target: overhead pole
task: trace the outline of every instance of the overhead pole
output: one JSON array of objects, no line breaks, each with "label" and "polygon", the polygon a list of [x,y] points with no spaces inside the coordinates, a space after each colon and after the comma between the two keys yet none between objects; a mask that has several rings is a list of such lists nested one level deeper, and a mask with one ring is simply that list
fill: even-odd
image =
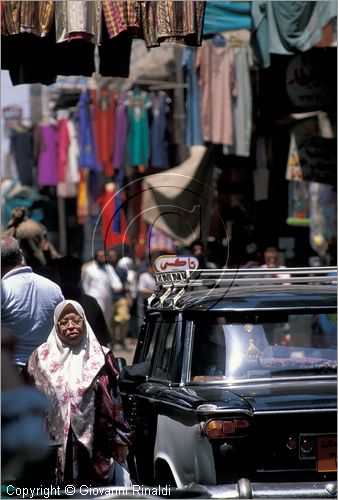
[{"label": "overhead pole", "polygon": [[174,90],[174,110],[175,138],[175,142],[178,147],[178,159],[181,164],[188,156],[188,152],[185,143],[185,137],[186,115],[185,108],[184,81],[184,77],[182,63],[182,59],[183,47],[179,45],[175,45],[174,48],[175,65],[176,83],[179,84]]}]

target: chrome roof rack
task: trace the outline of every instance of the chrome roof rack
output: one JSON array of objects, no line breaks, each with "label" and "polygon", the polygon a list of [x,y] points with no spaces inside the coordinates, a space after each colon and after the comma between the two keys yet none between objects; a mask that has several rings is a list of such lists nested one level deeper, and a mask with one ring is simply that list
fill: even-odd
[{"label": "chrome roof rack", "polygon": [[193,271],[187,270],[158,273],[155,274],[156,282],[160,289],[185,289],[195,287],[220,287],[250,285],[287,284],[326,284],[337,285],[337,267],[298,267],[296,268],[261,268],[219,269],[198,269]]}]

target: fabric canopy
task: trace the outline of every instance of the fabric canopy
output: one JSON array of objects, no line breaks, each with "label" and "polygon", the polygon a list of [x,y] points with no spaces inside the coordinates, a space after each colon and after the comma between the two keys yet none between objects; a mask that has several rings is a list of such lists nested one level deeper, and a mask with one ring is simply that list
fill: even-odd
[{"label": "fabric canopy", "polygon": [[208,147],[197,145],[190,148],[190,157],[180,165],[165,172],[144,177],[143,192],[143,201],[142,214],[145,221],[152,227],[159,229],[184,245],[189,245],[196,239],[206,239],[210,215],[210,205],[212,193],[213,155],[214,146]]}]

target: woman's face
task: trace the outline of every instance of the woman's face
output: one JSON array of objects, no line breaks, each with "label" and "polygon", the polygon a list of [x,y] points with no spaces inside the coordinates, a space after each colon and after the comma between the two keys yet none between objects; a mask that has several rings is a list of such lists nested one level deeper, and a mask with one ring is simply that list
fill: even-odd
[{"label": "woman's face", "polygon": [[59,319],[57,323],[57,329],[58,335],[62,342],[70,346],[77,346],[82,340],[84,336],[84,320],[71,304],[65,306],[60,315]]}]

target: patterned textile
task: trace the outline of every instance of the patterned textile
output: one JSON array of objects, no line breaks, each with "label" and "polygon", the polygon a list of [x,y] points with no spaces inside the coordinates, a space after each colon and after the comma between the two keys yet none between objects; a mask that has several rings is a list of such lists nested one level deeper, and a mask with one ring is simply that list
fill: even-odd
[{"label": "patterned textile", "polygon": [[103,0],[102,4],[106,25],[111,38],[115,37],[125,30],[130,36],[144,39],[148,48],[158,46],[163,42],[172,42],[181,43],[186,45],[201,46],[204,16],[206,1],[177,1],[169,0],[143,1],[139,2],[135,1]]},{"label": "patterned textile", "polygon": [[101,7],[100,3],[95,1],[79,0],[68,1],[59,1],[55,2],[55,17],[56,39],[57,42],[62,42],[68,39],[70,34],[75,33],[77,37],[80,33],[91,35],[91,41],[97,44],[100,40],[101,30]]},{"label": "patterned textile", "polygon": [[43,37],[50,31],[53,22],[54,14],[54,1],[20,1],[6,1],[1,3],[1,35],[12,35],[22,33],[31,33]]}]

